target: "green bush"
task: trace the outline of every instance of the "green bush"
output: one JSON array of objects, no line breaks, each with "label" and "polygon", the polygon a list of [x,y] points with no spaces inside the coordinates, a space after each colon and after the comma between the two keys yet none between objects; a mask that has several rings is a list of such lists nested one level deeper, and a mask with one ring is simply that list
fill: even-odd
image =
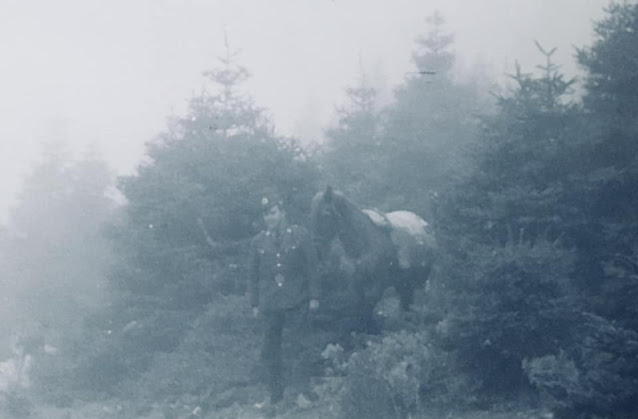
[{"label": "green bush", "polygon": [[440,271],[433,280],[426,295],[425,308],[437,313],[439,317],[433,336],[441,347],[456,352],[460,371],[470,374],[482,383],[482,400],[487,401],[491,398],[515,398],[531,389],[521,367],[522,360],[553,353],[570,339],[574,308],[567,297],[569,286],[568,276],[573,264],[573,256],[570,251],[546,240],[538,240],[534,243],[522,242],[509,242],[503,246],[474,246],[459,255],[443,257],[439,266]]},{"label": "green bush", "polygon": [[333,376],[342,376],[338,395],[341,415],[345,417],[386,418],[402,418],[422,414],[427,410],[448,405],[465,406],[473,401],[474,386],[468,377],[457,373],[454,368],[455,362],[452,355],[432,345],[429,334],[423,331],[415,332],[399,331],[380,338],[371,337],[364,349],[354,352],[343,362],[343,353],[334,349],[331,356]]},{"label": "green bush", "polygon": [[213,408],[216,401],[222,393],[235,388],[241,388],[251,384],[253,370],[258,358],[258,350],[261,339],[256,321],[252,316],[249,302],[245,296],[218,296],[209,306],[205,312],[193,321],[180,344],[174,351],[156,354],[147,370],[140,378],[125,384],[128,394],[132,399],[152,401],[162,400],[169,409],[171,404],[187,405],[194,409],[198,406],[205,410]]},{"label": "green bush", "polygon": [[579,340],[568,349],[559,351],[558,355],[549,355],[523,361],[523,367],[530,381],[548,396],[550,406],[562,417],[587,417],[594,415],[605,417],[637,417],[638,407],[635,403],[638,393],[638,333],[624,329],[601,317],[585,314],[578,329]]}]

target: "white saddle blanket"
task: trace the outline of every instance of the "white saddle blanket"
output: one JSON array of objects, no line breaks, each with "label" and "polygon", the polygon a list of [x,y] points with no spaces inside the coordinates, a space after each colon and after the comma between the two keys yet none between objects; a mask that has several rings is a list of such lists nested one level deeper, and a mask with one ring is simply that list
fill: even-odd
[{"label": "white saddle blanket", "polygon": [[384,227],[391,225],[391,239],[397,249],[397,257],[399,265],[402,269],[407,269],[414,266],[425,266],[430,263],[433,249],[435,245],[433,234],[428,230],[428,223],[419,216],[412,212],[406,211],[396,211],[390,212],[384,215],[374,210],[363,210],[375,224]]}]

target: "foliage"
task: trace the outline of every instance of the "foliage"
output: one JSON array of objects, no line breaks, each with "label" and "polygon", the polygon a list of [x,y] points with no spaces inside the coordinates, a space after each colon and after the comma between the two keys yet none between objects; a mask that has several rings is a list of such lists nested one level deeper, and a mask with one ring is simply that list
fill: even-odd
[{"label": "foliage", "polygon": [[[579,59],[588,71],[583,108],[567,100],[573,80],[565,80],[551,60],[552,52],[539,47],[546,59],[540,77],[518,71],[512,76],[517,86],[509,95],[498,97],[499,112],[485,119],[485,128],[477,155],[478,170],[469,182],[458,185],[458,192],[444,197],[440,241],[448,252],[442,252],[438,280],[432,283],[432,319],[439,315],[438,339],[449,348],[460,352],[463,369],[482,381],[487,394],[509,397],[530,393],[529,382],[548,393],[556,412],[565,415],[614,415],[632,411],[626,401],[632,399],[635,377],[633,315],[631,296],[635,295],[635,248],[629,238],[635,233],[635,205],[630,190],[635,184],[635,133],[630,92],[619,115],[611,105],[628,90],[614,90],[622,85],[605,82],[633,76],[619,65],[612,69],[604,57],[630,53],[632,46],[622,50],[626,37],[635,36],[634,5],[611,5],[606,18],[595,26],[599,37],[592,48],[579,51]],[[606,317],[579,314],[591,311]]]},{"label": "foliage", "polygon": [[116,212],[116,204],[108,195],[112,187],[112,174],[104,161],[93,151],[76,161],[69,157],[61,143],[47,143],[44,151],[43,158],[25,179],[24,188],[10,215],[7,234],[2,241],[2,253],[8,257],[1,291],[12,304],[2,307],[8,311],[2,313],[4,336],[11,336],[19,350],[13,348],[12,359],[29,359],[30,367],[24,373],[30,384],[29,389],[7,396],[8,407],[26,406],[30,403],[43,402],[65,405],[73,398],[68,394],[75,388],[76,364],[83,354],[74,351],[88,337],[83,322],[108,305],[108,296],[105,290],[107,268],[113,257],[112,248],[102,235],[103,224]]},{"label": "foliage", "polygon": [[341,417],[397,418],[418,416],[437,407],[448,406],[453,403],[459,407],[469,405],[472,401],[473,386],[467,376],[453,374],[454,357],[431,344],[432,340],[426,331],[400,331],[386,334],[382,337],[368,336],[364,347],[348,354],[338,345],[328,345],[322,354],[323,358],[327,360],[327,368],[323,386],[318,390],[323,397],[336,399],[339,403],[339,413]]},{"label": "foliage", "polygon": [[161,399],[163,407],[170,410],[172,406],[188,405],[190,411],[198,407],[205,413],[241,400],[236,394],[240,389],[249,385],[254,378],[252,370],[258,361],[258,348],[261,337],[257,326],[259,322],[252,317],[248,300],[244,296],[230,296],[218,297],[206,307],[205,311],[190,324],[185,335],[173,352],[157,353],[146,371],[139,377],[124,384],[124,392],[130,400],[142,400],[149,406]]},{"label": "foliage", "polygon": [[477,170],[471,178],[457,185],[457,191],[443,196],[439,234],[441,250],[437,277],[430,284],[430,317],[438,320],[436,337],[442,345],[458,353],[460,369],[480,381],[483,399],[515,398],[530,391],[521,364],[524,359],[544,355],[570,341],[574,309],[579,306],[571,288],[570,277],[574,269],[577,255],[560,240],[569,226],[570,205],[564,201],[566,176],[562,159],[569,154],[574,127],[578,127],[577,108],[564,99],[573,81],[566,81],[549,59],[554,51],[546,52],[538,46],[547,58],[541,77],[523,73],[519,70],[512,76],[516,83],[515,89],[507,96],[498,97],[498,113],[484,117],[484,132],[476,150]]},{"label": "foliage", "polygon": [[25,180],[24,188],[15,207],[11,211],[8,225],[9,233],[2,244],[3,252],[9,259],[6,273],[7,281],[3,282],[3,294],[10,296],[15,307],[7,315],[15,319],[16,326],[12,332],[17,332],[31,324],[39,324],[53,334],[70,334],[81,325],[76,312],[83,313],[104,304],[106,295],[103,291],[106,268],[111,259],[112,252],[108,244],[101,236],[101,230],[105,221],[113,214],[115,203],[106,195],[112,184],[112,176],[106,164],[95,155],[89,155],[83,160],[74,162],[65,153],[63,144],[51,143],[46,146],[43,158]]},{"label": "foliage", "polygon": [[377,169],[384,163],[382,147],[382,140],[380,136],[380,113],[377,107],[376,89],[369,84],[365,74],[362,69],[357,85],[346,89],[348,105],[337,109],[338,119],[337,124],[325,131],[328,140],[326,145],[322,148],[318,160],[322,167],[322,174],[328,184],[336,185],[348,195],[353,197],[358,202],[371,203],[375,201],[378,185],[383,184],[381,174]]},{"label": "foliage", "polygon": [[[591,46],[579,49],[577,59],[587,72],[585,87],[587,91],[584,102],[587,109],[602,116],[597,122],[625,133],[633,132],[635,136],[636,124],[635,120],[638,110],[638,87],[636,82],[638,63],[635,59],[638,54],[638,47],[636,43],[638,23],[638,4],[626,1],[612,1],[606,9],[606,14],[604,18],[594,23],[595,40]],[[618,143],[617,146],[630,146],[629,150],[636,151],[629,143]],[[613,154],[615,158],[623,160],[623,155]],[[624,157],[634,157],[634,152]]]},{"label": "foliage", "polygon": [[385,110],[382,134],[385,163],[381,168],[384,185],[377,188],[386,192],[378,197],[382,208],[393,209],[400,208],[415,211],[429,220],[435,218],[436,196],[449,190],[455,183],[469,175],[473,163],[469,158],[468,148],[477,137],[479,109],[486,104],[473,84],[455,80],[453,73],[454,54],[451,50],[454,40],[453,35],[444,31],[444,19],[439,13],[435,13],[427,19],[430,30],[426,36],[419,37],[413,55],[414,71],[407,74],[404,83],[395,90],[395,101]]},{"label": "foliage", "polygon": [[[442,249],[435,277],[429,284],[425,319],[437,321],[436,343],[456,357],[455,372],[466,374],[481,382],[484,399],[534,394],[528,378],[542,387],[541,368],[558,370],[557,386],[567,386],[575,371],[599,377],[606,368],[574,354],[587,348],[588,335],[580,330],[583,319],[578,313],[587,307],[618,320],[621,328],[636,324],[633,306],[636,273],[635,252],[631,237],[635,237],[635,204],[630,190],[635,187],[635,124],[632,87],[620,88],[635,76],[628,58],[634,49],[635,6],[611,5],[608,18],[595,25],[599,38],[592,48],[580,50],[578,59],[589,70],[583,107],[569,99],[575,79],[567,80],[552,61],[553,50],[539,49],[545,58],[540,75],[524,74],[518,66],[512,77],[516,85],[509,94],[497,96],[497,113],[483,116],[480,142],[458,129],[458,121],[468,121],[468,127],[478,126],[472,118],[463,119],[449,109],[472,110],[458,101],[462,91],[450,78],[453,56],[447,50],[453,39],[440,31],[441,16],[430,19],[435,29],[419,42],[426,53],[415,54],[418,75],[407,79],[396,95],[397,102],[383,111],[381,128],[375,136],[381,139],[377,172],[383,172],[375,197],[382,207],[397,204],[427,212],[433,191],[440,191],[437,224]],[[588,360],[603,359],[610,350],[602,343],[589,347]],[[385,399],[383,380],[368,385],[374,395],[364,400]],[[475,146],[474,160],[455,165],[468,145]],[[570,358],[550,358],[562,347]],[[446,128],[446,120],[455,122],[454,130]],[[582,407],[580,411],[596,411],[594,406]],[[610,380],[595,384],[613,387]],[[582,388],[596,385],[579,383]],[[344,135],[341,140],[355,142]],[[613,69],[606,59],[617,64]],[[444,139],[449,132],[454,140]],[[457,141],[460,148],[449,147]],[[625,365],[632,372],[631,361]]]},{"label": "foliage", "polygon": [[477,110],[481,101],[473,85],[457,83],[452,77],[454,55],[449,49],[453,41],[453,36],[443,31],[443,18],[436,13],[427,20],[432,29],[426,36],[418,38],[413,58],[415,69],[407,75],[403,84],[396,89],[394,102],[382,109],[378,108],[375,89],[362,74],[357,84],[347,90],[349,105],[339,110],[337,125],[325,131],[329,140],[321,158],[325,179],[345,192],[363,206],[377,207],[384,210],[401,209],[413,210],[429,219],[433,219],[434,211],[432,201],[436,193],[445,190],[459,178],[467,175],[471,163],[467,158],[467,146],[475,136]]},{"label": "foliage", "polygon": [[435,337],[439,345],[457,353],[459,361],[458,368],[482,383],[481,388],[486,400],[495,395],[511,397],[528,390],[521,366],[522,359],[543,355],[570,341],[573,318],[573,303],[569,297],[569,273],[573,267],[573,254],[544,239],[536,243],[514,242],[497,248],[480,247],[463,255],[464,260],[456,259],[441,261],[447,283],[434,280],[425,301],[427,311],[434,320],[438,317]]},{"label": "foliage", "polygon": [[458,196],[461,201],[458,216],[471,230],[476,239],[484,243],[504,243],[514,235],[520,234],[532,241],[547,234],[555,238],[561,235],[572,223],[573,209],[561,200],[570,186],[568,170],[573,168],[572,156],[580,130],[578,108],[566,99],[574,80],[566,80],[551,60],[554,50],[548,53],[538,46],[547,58],[541,77],[523,73],[520,68],[511,76],[516,83],[515,90],[507,96],[498,96],[498,112],[494,115],[484,117],[484,128],[481,141],[476,150],[478,165],[476,174],[466,185],[469,189],[462,189]]},{"label": "foliage", "polygon": [[550,397],[550,404],[563,417],[572,417],[595,414],[605,417],[634,417],[637,412],[635,404],[636,392],[638,385],[638,336],[635,332],[621,328],[603,318],[589,314],[584,314],[578,327],[579,342],[568,350],[560,350],[557,355],[549,355],[524,361],[523,366],[531,382],[545,392]]},{"label": "foliage", "polygon": [[583,196],[582,200],[587,203],[587,245],[583,247],[582,285],[596,313],[619,322],[624,326],[636,330],[635,307],[629,300],[636,296],[637,284],[635,280],[635,236],[638,231],[638,220],[635,209],[638,204],[635,192],[638,182],[638,105],[636,93],[638,26],[638,5],[627,2],[612,2],[606,10],[606,16],[594,24],[595,39],[592,46],[578,50],[578,61],[587,73],[585,80],[586,93],[583,99],[587,120],[587,146],[581,154],[587,170],[576,178]]}]

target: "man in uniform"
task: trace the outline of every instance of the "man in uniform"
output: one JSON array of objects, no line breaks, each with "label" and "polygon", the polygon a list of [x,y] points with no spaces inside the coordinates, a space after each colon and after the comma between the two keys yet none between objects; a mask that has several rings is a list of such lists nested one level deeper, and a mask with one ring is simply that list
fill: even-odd
[{"label": "man in uniform", "polygon": [[[294,334],[290,342],[295,346],[303,345],[308,329],[307,315],[309,310],[314,312],[319,306],[319,285],[316,270],[316,255],[309,232],[301,226],[288,224],[283,202],[275,197],[264,197],[261,202],[266,229],[255,236],[251,242],[252,259],[249,286],[250,299],[254,316],[263,318],[264,336],[261,358],[266,371],[266,379],[272,406],[283,400],[285,384],[282,351],[282,341],[284,326]],[[299,350],[294,354],[302,359],[293,370],[293,377],[306,384],[309,379],[308,356],[301,355]]]}]

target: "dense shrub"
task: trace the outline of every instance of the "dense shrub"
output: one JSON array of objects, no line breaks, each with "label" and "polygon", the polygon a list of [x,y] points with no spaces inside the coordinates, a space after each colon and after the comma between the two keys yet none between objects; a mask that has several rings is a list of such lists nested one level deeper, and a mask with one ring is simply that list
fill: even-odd
[{"label": "dense shrub", "polygon": [[453,355],[443,351],[432,344],[428,333],[400,331],[380,337],[362,335],[358,337],[366,340],[363,347],[348,354],[339,345],[329,345],[321,355],[329,362],[323,386],[319,388],[319,393],[328,398],[333,398],[337,401],[339,414],[345,418],[400,418],[423,414],[425,411],[450,405],[465,406],[473,402],[474,387],[468,376],[455,373]]},{"label": "dense shrub", "polygon": [[604,417],[636,417],[638,410],[635,401],[638,396],[638,343],[638,333],[624,329],[603,318],[585,313],[581,319],[581,324],[578,328],[579,340],[566,350],[561,350],[556,354],[524,360],[523,367],[530,381],[549,396],[549,403],[561,417],[588,417],[594,414]]},{"label": "dense shrub", "polygon": [[171,405],[186,405],[193,409],[198,406],[205,411],[213,409],[223,393],[249,385],[254,378],[252,371],[257,363],[259,346],[261,339],[257,321],[252,316],[247,297],[231,296],[220,296],[208,305],[206,310],[189,325],[183,339],[174,351],[156,354],[147,369],[141,377],[124,384],[126,397],[149,404],[161,400],[164,407],[170,410]]},{"label": "dense shrub", "polygon": [[513,242],[498,247],[476,246],[461,259],[448,257],[441,260],[440,273],[433,280],[425,300],[425,310],[436,313],[430,317],[439,317],[434,338],[443,347],[458,354],[461,369],[481,381],[484,394],[516,396],[528,386],[521,367],[523,359],[552,353],[556,348],[569,341],[570,329],[573,319],[573,308],[568,297],[569,284],[568,275],[573,265],[573,257],[570,252],[547,240],[540,240],[535,243]]}]

